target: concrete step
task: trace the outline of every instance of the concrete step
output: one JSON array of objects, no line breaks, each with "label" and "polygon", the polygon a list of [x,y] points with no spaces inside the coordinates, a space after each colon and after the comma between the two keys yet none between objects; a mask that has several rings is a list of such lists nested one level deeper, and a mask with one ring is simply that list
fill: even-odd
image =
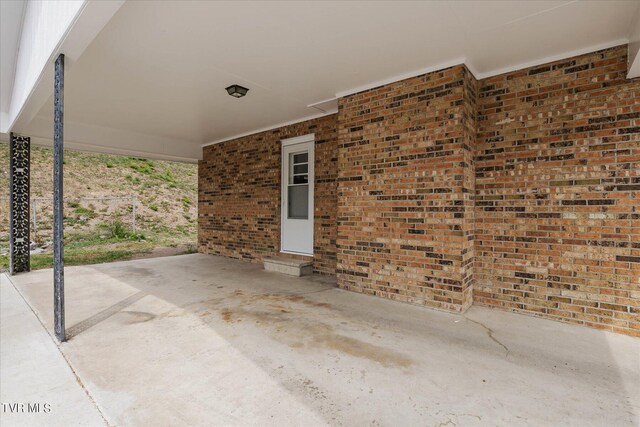
[{"label": "concrete step", "polygon": [[289,258],[282,256],[276,256],[264,258],[264,266],[265,270],[299,277],[305,275],[311,275],[313,271],[311,260],[302,260]]}]

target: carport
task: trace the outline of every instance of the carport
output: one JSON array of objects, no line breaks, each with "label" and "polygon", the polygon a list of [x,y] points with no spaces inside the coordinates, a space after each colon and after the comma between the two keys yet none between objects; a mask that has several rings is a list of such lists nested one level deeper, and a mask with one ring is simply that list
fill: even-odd
[{"label": "carport", "polygon": [[253,3],[219,2],[24,2],[3,3],[3,93],[0,131],[11,141],[11,270],[16,273],[29,270],[29,144],[54,145],[54,281],[57,338],[65,340],[62,212],[64,148],[199,163],[199,252],[258,262],[277,256],[336,278],[340,288],[454,312],[464,312],[474,303],[638,336],[639,231],[635,201],[638,188],[640,10],[635,2],[478,3],[436,2]]},{"label": "carport", "polygon": [[[197,2],[2,2],[3,16],[15,25],[3,27],[1,134],[11,145],[11,277],[2,277],[3,289],[22,310],[6,314],[14,326],[29,318],[33,334],[19,335],[3,321],[3,337],[21,344],[10,360],[19,360],[48,330],[59,350],[57,367],[77,381],[74,399],[59,399],[54,386],[19,387],[38,376],[37,364],[10,376],[12,390],[24,390],[26,399],[58,399],[60,407],[83,399],[107,425],[245,424],[304,425],[637,425],[640,421],[640,318],[640,226],[637,199],[640,189],[640,6],[635,2]],[[63,268],[63,148],[199,163],[199,254],[81,267]],[[55,146],[55,269],[29,272],[29,144]],[[261,264],[275,256],[279,270],[313,270],[309,277],[293,277],[264,270]]]}]

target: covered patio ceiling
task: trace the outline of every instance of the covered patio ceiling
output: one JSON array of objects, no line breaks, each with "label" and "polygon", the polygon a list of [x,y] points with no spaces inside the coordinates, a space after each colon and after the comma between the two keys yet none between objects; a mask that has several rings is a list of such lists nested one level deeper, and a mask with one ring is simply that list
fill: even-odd
[{"label": "covered patio ceiling", "polygon": [[[202,145],[336,111],[338,97],[389,82],[464,62],[478,78],[628,42],[640,11],[637,1],[439,2],[222,2],[125,1],[83,52],[67,55],[67,74],[65,92],[65,145],[71,148],[190,161],[200,159]],[[53,100],[34,97],[29,107],[33,112],[17,119],[15,131],[34,137],[34,142],[45,144],[51,138]],[[251,89],[244,99],[229,97],[223,88],[236,83]],[[75,25],[83,24],[81,15]]]}]

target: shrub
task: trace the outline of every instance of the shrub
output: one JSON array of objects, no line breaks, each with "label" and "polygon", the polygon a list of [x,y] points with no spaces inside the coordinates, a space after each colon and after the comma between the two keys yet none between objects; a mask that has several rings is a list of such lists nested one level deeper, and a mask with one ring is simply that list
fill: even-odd
[{"label": "shrub", "polygon": [[86,208],[79,206],[75,208],[75,214],[79,215],[80,216],[84,216],[90,218],[94,218],[97,214],[91,209]]},{"label": "shrub", "polygon": [[130,234],[125,225],[118,217],[112,222],[110,229],[111,236],[115,238],[124,239],[129,238]]},{"label": "shrub", "polygon": [[137,172],[149,175],[153,173],[154,169],[154,164],[150,161],[143,161],[138,163],[134,162],[133,162],[129,164],[129,167]]},{"label": "shrub", "polygon": [[134,177],[131,175],[127,175],[126,174],[125,179],[134,184],[138,184],[140,183],[140,179],[138,177]]},{"label": "shrub", "polygon": [[163,173],[165,174],[159,174],[158,177],[163,180],[172,184],[176,184],[176,180],[174,176],[170,170],[167,170]]}]

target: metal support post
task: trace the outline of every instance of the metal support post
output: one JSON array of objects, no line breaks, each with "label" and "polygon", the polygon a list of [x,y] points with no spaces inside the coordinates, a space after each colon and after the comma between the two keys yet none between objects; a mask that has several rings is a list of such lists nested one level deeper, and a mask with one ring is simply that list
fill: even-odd
[{"label": "metal support post", "polygon": [[65,330],[64,285],[63,228],[63,199],[64,195],[63,188],[63,153],[64,149],[63,140],[64,92],[64,55],[60,54],[55,63],[54,94],[54,138],[53,205],[54,220],[53,229],[53,242],[54,292],[54,329],[57,339],[61,342],[66,341]]}]

